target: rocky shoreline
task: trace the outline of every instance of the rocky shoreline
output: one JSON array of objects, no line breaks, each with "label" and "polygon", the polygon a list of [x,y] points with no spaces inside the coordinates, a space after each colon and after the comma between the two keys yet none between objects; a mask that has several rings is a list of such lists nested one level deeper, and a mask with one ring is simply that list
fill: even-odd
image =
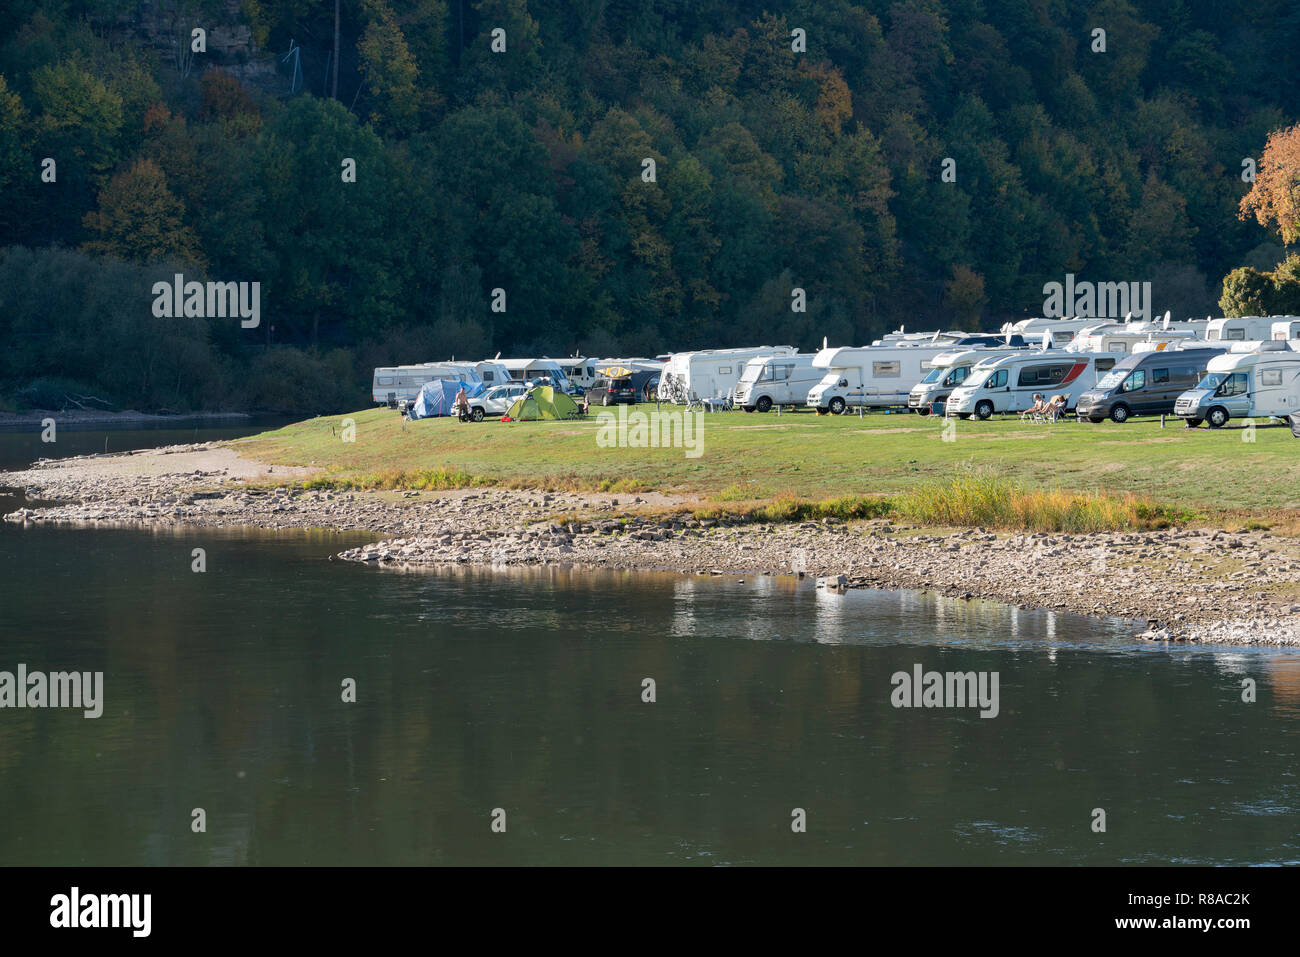
[{"label": "rocky shoreline", "polygon": [[910,588],[1033,607],[1136,619],[1143,638],[1238,644],[1300,645],[1300,540],[1261,532],[1209,528],[1075,535],[916,528],[886,521],[722,524],[691,519],[684,503],[665,496],[476,489],[441,492],[371,492],[307,490],[282,484],[311,475],[311,470],[268,466],[242,458],[231,447],[209,444],[45,461],[23,472],[0,473],[0,487],[24,488],[27,500],[52,504],[18,509],[4,516],[5,522],[32,525],[67,522],[119,525],[185,525],[197,527],[320,528],[371,532],[377,542],[338,552],[338,559],[391,567],[457,564],[504,565],[556,564],[604,568],[664,569],[693,574],[793,574],[825,579],[824,587]]}]

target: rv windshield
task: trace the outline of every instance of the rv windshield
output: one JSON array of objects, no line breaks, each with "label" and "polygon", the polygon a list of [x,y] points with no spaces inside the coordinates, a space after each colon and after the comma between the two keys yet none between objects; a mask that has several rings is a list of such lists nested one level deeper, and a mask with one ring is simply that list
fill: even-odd
[{"label": "rv windshield", "polygon": [[945,370],[944,368],[936,367],[931,369],[921,381],[922,384],[925,384],[937,382]]},{"label": "rv windshield", "polygon": [[1196,387],[1199,390],[1215,390],[1226,380],[1227,373],[1209,373],[1203,377]]},{"label": "rv windshield", "polygon": [[981,370],[977,369],[970,374],[962,384],[965,388],[977,389],[984,385],[984,384],[991,374],[993,370],[987,369]]},{"label": "rv windshield", "polygon": [[1124,379],[1124,372],[1121,370],[1112,370],[1098,380],[1096,388],[1101,391],[1110,391],[1117,387]]},{"label": "rv windshield", "polygon": [[764,364],[758,363],[746,365],[740,380],[742,382],[755,382],[759,380],[761,375],[765,370]]}]

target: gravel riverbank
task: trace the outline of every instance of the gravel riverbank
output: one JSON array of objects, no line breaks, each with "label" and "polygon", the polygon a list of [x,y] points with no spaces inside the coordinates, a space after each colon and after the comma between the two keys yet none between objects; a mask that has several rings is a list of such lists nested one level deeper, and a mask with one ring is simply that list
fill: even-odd
[{"label": "gravel riverbank", "polygon": [[323,528],[370,531],[378,541],[339,553],[339,559],[390,567],[447,564],[565,564],[594,567],[667,569],[696,574],[798,574],[827,579],[826,587],[912,588],[1036,607],[1145,620],[1144,638],[1240,644],[1300,645],[1300,540],[1282,536],[1217,528],[1075,535],[915,528],[886,521],[724,525],[664,514],[682,503],[667,496],[476,489],[441,492],[339,492],[274,486],[310,475],[312,470],[269,466],[240,457],[231,447],[207,444],[39,462],[28,471],[0,473],[0,487],[25,488],[27,500],[59,503],[14,511],[3,518],[10,523],[186,524],[198,527]]}]

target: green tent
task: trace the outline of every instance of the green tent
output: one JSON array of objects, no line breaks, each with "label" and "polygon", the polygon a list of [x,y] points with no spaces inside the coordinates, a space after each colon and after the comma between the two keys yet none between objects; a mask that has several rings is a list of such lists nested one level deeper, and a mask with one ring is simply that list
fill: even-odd
[{"label": "green tent", "polygon": [[579,415],[578,405],[569,397],[549,386],[539,386],[530,390],[513,404],[507,413],[509,417],[517,421],[524,421],[573,418]]}]

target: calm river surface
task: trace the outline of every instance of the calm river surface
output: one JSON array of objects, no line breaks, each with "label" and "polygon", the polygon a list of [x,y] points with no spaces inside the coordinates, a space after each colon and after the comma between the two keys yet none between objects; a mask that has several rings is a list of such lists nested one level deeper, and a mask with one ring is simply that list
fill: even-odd
[{"label": "calm river surface", "polygon": [[[103,717],[87,720],[79,710],[0,708],[0,864],[873,864],[1300,863],[1300,656],[1286,651],[1152,646],[1132,641],[1133,625],[904,592],[825,593],[794,579],[530,570],[391,571],[327,561],[329,554],[366,538],[333,534],[0,527],[0,671],[103,671]],[[972,708],[893,708],[891,675],[923,670],[999,673],[999,715],[987,720]],[[191,550],[206,549],[207,572],[191,572]],[[1241,680],[1257,682],[1258,702],[1242,703]],[[206,811],[207,833],[191,832],[193,809]],[[341,701],[343,679],[356,680],[356,703]],[[791,832],[793,809],[805,810],[807,832]],[[1093,808],[1105,809],[1106,833],[1092,831]],[[491,830],[494,808],[504,809],[506,833]],[[654,679],[656,701],[643,701],[643,679]]]}]

